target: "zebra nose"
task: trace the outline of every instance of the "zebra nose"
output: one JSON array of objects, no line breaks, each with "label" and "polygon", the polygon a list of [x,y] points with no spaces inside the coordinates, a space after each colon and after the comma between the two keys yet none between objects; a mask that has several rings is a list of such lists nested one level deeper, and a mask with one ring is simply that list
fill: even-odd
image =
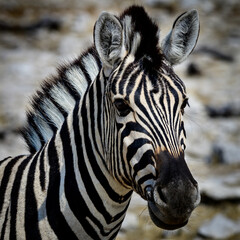
[{"label": "zebra nose", "polygon": [[178,179],[179,181],[170,183],[164,186],[156,182],[154,186],[147,186],[145,190],[146,198],[148,201],[148,207],[150,216],[153,222],[159,227],[170,230],[179,228],[187,224],[189,218],[192,212],[197,206],[200,202],[200,195],[197,184],[194,184],[190,181],[185,181]]},{"label": "zebra nose", "polygon": [[153,192],[153,187],[151,186],[147,186],[145,190],[146,198],[148,201],[153,202],[154,201]]},{"label": "zebra nose", "polygon": [[158,152],[156,154],[157,163],[156,166],[158,174],[157,178],[155,182],[153,195],[155,202],[165,208],[174,208],[174,209],[178,206],[183,209],[187,209],[189,205],[193,210],[199,203],[200,196],[197,181],[193,177],[188,167],[184,158],[184,153],[182,153],[178,156],[174,157],[166,151]]},{"label": "zebra nose", "polygon": [[162,187],[157,185],[154,188],[153,194],[152,194],[154,197],[154,201],[163,207],[177,209],[175,208],[180,207],[183,209],[187,209],[191,208],[193,210],[200,202],[200,193],[197,185],[194,185],[190,182],[182,182],[180,179],[178,183],[174,182],[169,183],[166,187]]},{"label": "zebra nose", "polygon": [[160,186],[157,186],[156,188],[157,194],[158,192],[159,197],[163,203],[167,204],[167,200],[166,193],[165,194]]}]

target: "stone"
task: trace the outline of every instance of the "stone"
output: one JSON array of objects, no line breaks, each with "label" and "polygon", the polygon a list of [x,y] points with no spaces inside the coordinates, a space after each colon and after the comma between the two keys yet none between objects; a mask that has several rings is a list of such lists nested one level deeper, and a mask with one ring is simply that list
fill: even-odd
[{"label": "stone", "polygon": [[240,115],[240,110],[239,103],[235,104],[229,103],[222,106],[214,107],[216,106],[206,106],[206,109],[208,116],[212,118],[223,117],[227,118],[228,117],[239,117]]},{"label": "stone", "polygon": [[206,222],[199,228],[198,233],[200,235],[206,238],[217,239],[227,239],[231,237],[236,234],[240,233],[240,221],[236,222],[226,217],[222,214],[218,214],[211,220]]},{"label": "stone", "polygon": [[207,162],[211,164],[239,164],[240,162],[240,149],[238,144],[234,144],[227,141],[229,140],[223,141],[225,140],[221,139],[221,142],[217,142],[212,144],[212,148],[209,157],[207,157]]},{"label": "stone", "polygon": [[146,0],[144,1],[145,5],[146,5],[157,8],[163,8],[171,10],[176,9],[178,4],[177,3],[175,0]]},{"label": "stone", "polygon": [[56,30],[60,30],[61,26],[61,23],[59,19],[49,18],[51,17],[46,17],[41,19],[40,19],[33,23],[26,24],[24,25],[20,23],[20,24],[18,23],[14,24],[3,21],[0,21],[0,31],[3,32],[3,31],[8,32],[12,32],[31,33],[43,28],[47,29],[51,31]]},{"label": "stone", "polygon": [[199,53],[206,54],[210,56],[215,59],[227,62],[232,62],[234,61],[234,57],[233,56],[228,54],[221,51],[219,51],[219,49],[207,46],[203,46],[196,51]]},{"label": "stone", "polygon": [[192,63],[189,64],[186,71],[188,76],[196,76],[201,75],[201,72],[198,65],[197,64],[192,62]]},{"label": "stone", "polygon": [[202,201],[206,200],[218,201],[216,202],[223,201],[240,201],[240,172],[232,172],[231,174],[218,176],[212,176],[204,180],[199,183],[202,197]]},{"label": "stone", "polygon": [[222,148],[218,145],[214,144],[212,148],[212,151],[208,160],[209,163],[216,164],[220,164],[224,163],[225,159],[224,161],[224,152]]}]

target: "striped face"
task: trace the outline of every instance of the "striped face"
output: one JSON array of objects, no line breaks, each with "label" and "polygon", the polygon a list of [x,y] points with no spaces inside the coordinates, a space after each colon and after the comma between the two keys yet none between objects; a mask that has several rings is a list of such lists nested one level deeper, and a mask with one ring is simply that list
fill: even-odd
[{"label": "striped face", "polygon": [[124,12],[120,18],[104,12],[95,24],[94,37],[96,48],[102,62],[102,76],[104,75],[106,84],[104,106],[104,117],[103,121],[105,133],[103,142],[105,146],[106,159],[109,170],[115,179],[127,188],[135,191],[148,201],[149,212],[152,220],[158,226],[165,229],[175,229],[185,225],[193,209],[199,204],[200,198],[197,183],[191,174],[184,159],[185,139],[185,133],[183,121],[184,108],[188,104],[188,100],[184,84],[173,71],[172,66],[184,60],[192,51],[197,41],[199,30],[198,13],[194,10],[187,12],[178,17],[174,23],[172,29],[159,46],[159,31],[157,26],[141,7],[133,6]]},{"label": "striped face", "polygon": [[184,226],[187,222],[192,210],[199,204],[200,198],[197,183],[191,174],[187,166],[184,158],[185,142],[185,133],[183,121],[184,109],[188,103],[185,86],[165,59],[158,70],[152,66],[150,57],[143,57],[136,61],[132,56],[127,56],[117,68],[112,73],[107,80],[108,81],[107,92],[105,102],[105,139],[108,167],[114,178],[127,188],[132,189],[148,201],[150,215],[154,223],[161,228],[170,229],[175,229]]},{"label": "striped face", "polygon": [[188,99],[186,95],[185,87],[183,83],[173,71],[170,65],[165,60],[162,64],[161,68],[157,69],[152,68],[150,57],[144,57],[136,61],[129,55],[110,76],[108,80],[109,83],[107,96],[107,104],[111,123],[107,132],[111,135],[109,144],[106,144],[112,149],[117,149],[117,159],[113,151],[108,163],[114,177],[121,182],[124,186],[131,187],[145,198],[145,189],[148,185],[152,185],[158,174],[156,155],[159,151],[166,151],[174,158],[178,158],[183,152],[185,148],[185,132],[183,122],[183,117],[184,109],[187,104]]}]

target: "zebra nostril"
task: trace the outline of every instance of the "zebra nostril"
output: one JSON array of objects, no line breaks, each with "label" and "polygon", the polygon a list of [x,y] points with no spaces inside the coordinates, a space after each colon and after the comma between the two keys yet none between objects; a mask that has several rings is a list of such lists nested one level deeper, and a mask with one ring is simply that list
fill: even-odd
[{"label": "zebra nostril", "polygon": [[162,191],[161,187],[157,187],[157,191],[161,200],[165,203],[167,204],[167,200],[165,196],[164,195],[163,191]]},{"label": "zebra nostril", "polygon": [[147,186],[145,190],[146,197],[148,201],[153,202],[154,201],[153,192],[153,188],[151,186]]}]

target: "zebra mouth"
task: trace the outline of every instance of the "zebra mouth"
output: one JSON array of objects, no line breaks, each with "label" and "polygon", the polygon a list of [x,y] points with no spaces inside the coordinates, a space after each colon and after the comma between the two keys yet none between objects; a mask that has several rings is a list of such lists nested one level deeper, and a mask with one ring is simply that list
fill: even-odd
[{"label": "zebra mouth", "polygon": [[173,224],[167,223],[160,219],[160,218],[164,218],[161,213],[159,209],[157,207],[153,202],[148,202],[148,208],[150,216],[153,222],[157,227],[167,230],[174,230],[180,228],[184,226],[188,223],[188,220],[184,221],[181,223]]}]

